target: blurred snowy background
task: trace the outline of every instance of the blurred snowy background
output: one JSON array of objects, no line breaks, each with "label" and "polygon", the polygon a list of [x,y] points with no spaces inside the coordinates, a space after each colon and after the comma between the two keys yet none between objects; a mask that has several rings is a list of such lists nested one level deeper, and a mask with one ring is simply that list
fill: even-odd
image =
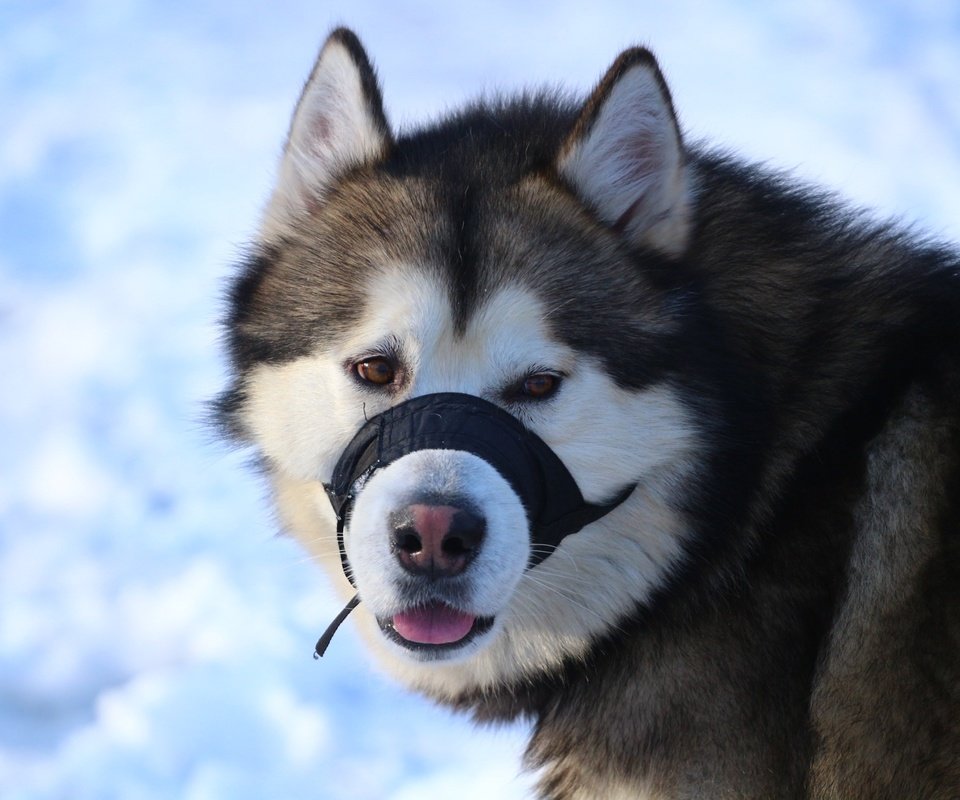
[{"label": "blurred snowy background", "polygon": [[339,608],[315,569],[287,540],[275,539],[262,488],[238,456],[211,442],[201,423],[202,403],[219,389],[223,374],[216,324],[225,277],[256,222],[298,91],[329,28],[342,22],[357,29],[378,66],[393,124],[410,125],[480,91],[551,82],[586,91],[625,45],[647,42],[661,59],[689,137],[710,139],[842,190],[855,201],[915,221],[934,233],[960,240],[960,5],[954,0],[718,0],[448,3],[359,0],[232,2],[225,0],[2,0],[0,21],[0,796],[8,799],[239,800],[482,798],[525,798],[531,781],[518,770],[525,729],[483,730],[400,691],[371,670],[348,623],[321,664],[310,659],[313,642]]}]

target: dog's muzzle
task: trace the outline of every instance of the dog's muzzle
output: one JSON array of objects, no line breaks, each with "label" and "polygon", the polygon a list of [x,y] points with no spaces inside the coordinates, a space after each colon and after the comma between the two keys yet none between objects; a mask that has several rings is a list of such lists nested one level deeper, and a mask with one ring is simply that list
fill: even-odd
[{"label": "dog's muzzle", "polygon": [[[606,503],[594,504],[586,501],[573,477],[561,460],[545,442],[505,410],[476,396],[457,393],[438,393],[413,398],[387,410],[366,422],[345,449],[335,468],[331,482],[323,485],[336,513],[339,551],[346,577],[354,583],[344,543],[344,534],[356,497],[375,472],[408,454],[420,450],[457,450],[471,453],[486,461],[504,477],[519,497],[527,515],[531,545],[527,569],[547,558],[566,536],[575,533],[620,505],[632,492],[634,485],[627,486]],[[317,643],[316,654],[322,655],[338,626],[359,601],[355,596]]]}]

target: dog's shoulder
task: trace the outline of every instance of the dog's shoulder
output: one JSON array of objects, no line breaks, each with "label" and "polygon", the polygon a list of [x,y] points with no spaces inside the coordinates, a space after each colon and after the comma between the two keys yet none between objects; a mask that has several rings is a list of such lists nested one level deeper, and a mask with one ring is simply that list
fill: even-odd
[{"label": "dog's shoulder", "polygon": [[960,782],[960,581],[960,387],[955,362],[926,383],[913,386],[869,446],[863,491],[852,510],[856,532],[850,554],[846,586],[812,695],[812,721],[821,739],[812,770],[812,785],[825,796],[843,786],[869,797],[954,797]]}]

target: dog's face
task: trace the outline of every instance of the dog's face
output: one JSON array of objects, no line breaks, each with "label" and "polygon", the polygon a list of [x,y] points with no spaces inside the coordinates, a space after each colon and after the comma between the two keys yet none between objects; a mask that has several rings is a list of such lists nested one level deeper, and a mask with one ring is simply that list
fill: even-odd
[{"label": "dog's face", "polygon": [[507,411],[543,440],[562,461],[589,503],[602,503],[627,486],[636,486],[627,501],[563,542],[533,569],[528,511],[509,480],[481,456],[459,449],[416,449],[372,473],[358,489],[344,533],[345,550],[362,603],[356,613],[375,651],[408,683],[442,697],[518,678],[579,655],[661,584],[682,556],[685,524],[675,502],[699,443],[695,426],[671,381],[667,353],[678,326],[668,297],[639,275],[634,262],[637,247],[656,259],[681,252],[686,234],[687,189],[672,112],[659,73],[648,57],[620,60],[564,138],[544,144],[554,165],[547,171],[540,157],[494,174],[502,149],[474,155],[459,139],[447,155],[404,156],[429,146],[429,137],[394,140],[388,132],[369,64],[351,35],[338,31],[323,50],[296,112],[277,188],[266,215],[262,253],[235,290],[231,336],[239,375],[224,401],[234,427],[256,446],[271,478],[284,524],[323,563],[346,592],[332,510],[324,491],[344,450],[365,421],[411,398],[450,391],[480,397]]}]

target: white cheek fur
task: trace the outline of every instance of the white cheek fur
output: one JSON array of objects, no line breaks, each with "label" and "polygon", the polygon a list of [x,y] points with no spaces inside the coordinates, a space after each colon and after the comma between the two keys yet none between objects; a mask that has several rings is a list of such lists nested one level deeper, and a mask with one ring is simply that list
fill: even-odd
[{"label": "white cheek fur", "polygon": [[326,352],[280,365],[262,365],[256,368],[246,381],[245,390],[248,400],[243,416],[243,425],[250,431],[262,454],[288,476],[304,481],[315,480],[328,480],[341,453],[363,421],[363,409],[358,403],[355,409],[349,409],[343,398],[354,393],[340,364]]},{"label": "white cheek fur", "polygon": [[656,386],[638,393],[619,389],[597,364],[583,358],[575,375],[565,381],[561,390],[564,394],[547,413],[532,421],[532,427],[553,449],[573,476],[586,500],[590,502],[601,502],[642,477],[654,475],[676,462],[692,449],[696,436],[686,411],[673,391],[665,386]]}]

